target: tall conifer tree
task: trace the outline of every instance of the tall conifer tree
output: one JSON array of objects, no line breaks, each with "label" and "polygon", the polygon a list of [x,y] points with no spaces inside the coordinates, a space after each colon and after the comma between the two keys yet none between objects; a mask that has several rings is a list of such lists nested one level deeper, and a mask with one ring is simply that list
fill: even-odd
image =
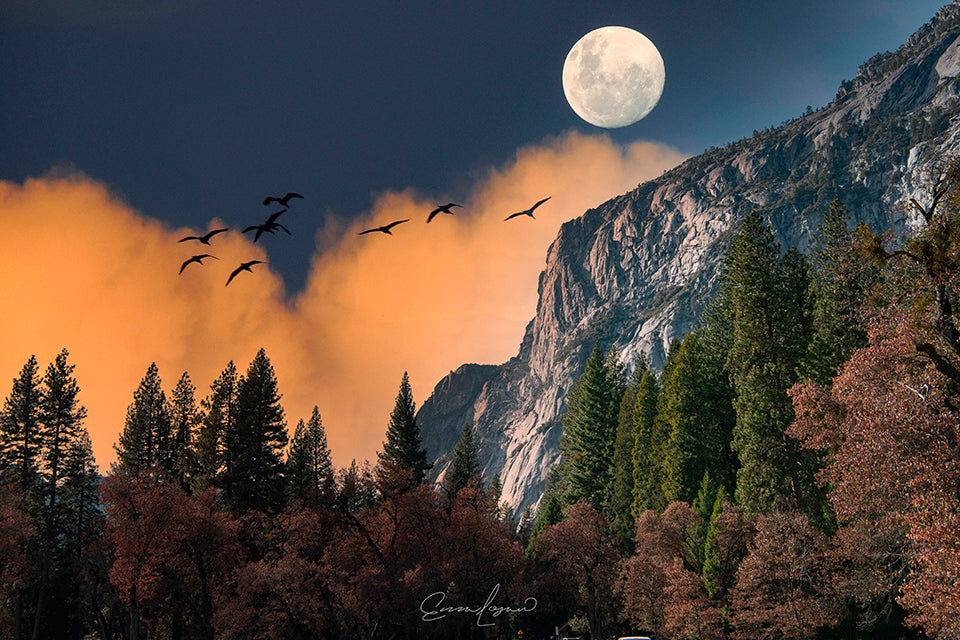
[{"label": "tall conifer tree", "polygon": [[314,505],[333,502],[335,490],[333,470],[330,451],[318,407],[314,406],[309,422],[299,421],[291,442],[287,462],[288,489],[292,498]]},{"label": "tall conifer tree", "polygon": [[615,438],[617,413],[620,399],[613,384],[617,377],[611,370],[611,359],[605,359],[599,345],[595,345],[588,359],[583,373],[574,385],[569,395],[566,415],[562,418],[563,430],[560,443],[563,456],[562,467],[562,502],[568,506],[584,500],[590,503],[598,510],[603,508],[611,483],[611,468],[610,461]]},{"label": "tall conifer tree", "polygon": [[811,252],[812,275],[808,292],[813,332],[801,366],[801,371],[805,377],[821,385],[829,384],[840,367],[854,350],[867,344],[866,334],[858,318],[859,309],[877,276],[876,268],[854,248],[854,234],[847,229],[849,211],[836,197],[830,204],[814,237],[814,246]]},{"label": "tall conifer tree", "polygon": [[128,408],[124,428],[115,447],[117,455],[114,471],[131,475],[135,475],[145,470],[156,467],[165,473],[173,475],[174,467],[174,446],[170,413],[156,363],[152,362],[134,394],[134,401]]},{"label": "tall conifer tree", "polygon": [[610,496],[605,511],[605,517],[610,522],[611,530],[621,539],[628,542],[633,538],[635,528],[632,507],[634,491],[634,471],[633,456],[635,440],[634,431],[634,413],[640,388],[649,370],[645,356],[641,356],[626,388],[621,397],[617,421],[617,430],[611,462],[612,472]]},{"label": "tall conifer tree", "polygon": [[222,483],[224,470],[230,466],[226,457],[227,450],[226,441],[235,436],[237,380],[237,372],[234,364],[231,360],[217,379],[211,385],[209,395],[201,401],[201,410],[202,416],[193,448],[193,476],[191,485],[194,492],[199,493],[211,486],[223,487]]},{"label": "tall conifer tree", "polygon": [[40,462],[40,382],[36,356],[31,356],[22,368],[19,376],[14,379],[10,395],[6,398],[0,417],[0,471],[9,477],[14,477],[18,487],[25,495],[37,490]]},{"label": "tall conifer tree", "polygon": [[687,334],[681,344],[669,376],[664,376],[660,399],[660,418],[669,428],[662,461],[663,471],[663,492],[667,503],[676,501],[693,502],[698,493],[704,474],[708,473],[715,480],[732,491],[737,467],[736,457],[731,448],[732,433],[735,422],[732,390],[721,360],[703,348],[699,333],[695,331]]},{"label": "tall conifer tree", "polygon": [[224,486],[228,505],[239,511],[257,510],[274,514],[282,509],[285,495],[283,453],[288,441],[285,419],[274,371],[264,349],[260,349],[237,386],[235,436],[226,438],[226,455],[230,466],[226,469]]},{"label": "tall conifer tree", "polygon": [[399,471],[401,476],[406,476],[407,480],[398,480],[397,489],[404,490],[418,485],[423,481],[425,474],[432,466],[427,460],[427,452],[422,443],[422,438],[416,418],[415,404],[407,372],[404,372],[394,407],[391,414],[383,449],[379,454],[381,465],[388,472]]},{"label": "tall conifer tree", "polygon": [[445,488],[452,497],[459,491],[469,485],[471,481],[475,481],[479,487],[481,483],[481,469],[472,428],[467,424],[462,431],[454,450],[454,461],[444,480]]},{"label": "tall conifer tree", "polygon": [[736,424],[732,444],[738,455],[740,467],[737,473],[736,495],[738,502],[751,512],[762,513],[785,507],[809,508],[814,486],[810,465],[796,443],[784,434],[793,419],[792,403],[786,392],[797,379],[797,367],[806,348],[809,333],[804,305],[807,280],[805,260],[793,249],[780,259],[780,247],[760,215],[754,212],[746,217],[723,260],[720,275],[720,295],[727,298],[731,328],[731,342],[726,363],[735,389]]},{"label": "tall conifer tree", "polygon": [[[634,406],[633,421],[634,448],[632,453],[633,463],[634,485],[631,509],[632,516],[636,517],[648,509],[661,510],[667,506],[663,498],[661,462],[666,431],[657,420],[660,401],[661,385],[651,371],[647,370],[641,377]],[[671,344],[661,376],[667,377],[672,368],[680,342],[675,339]]]},{"label": "tall conifer tree", "polygon": [[170,402],[170,410],[174,454],[174,479],[185,489],[189,489],[194,465],[194,457],[193,440],[197,429],[198,413],[195,397],[195,388],[188,373],[184,372],[178,382],[171,395]]}]

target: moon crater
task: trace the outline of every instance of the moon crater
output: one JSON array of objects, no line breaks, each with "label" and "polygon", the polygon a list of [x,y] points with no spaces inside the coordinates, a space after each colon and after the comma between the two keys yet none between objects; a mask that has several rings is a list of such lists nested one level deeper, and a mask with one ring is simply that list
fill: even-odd
[{"label": "moon crater", "polygon": [[591,31],[580,39],[569,52],[563,65],[562,82],[565,95],[572,109],[584,120],[599,127],[616,128],[633,124],[647,115],[659,101],[665,81],[665,72],[663,60],[655,45],[641,33],[625,27],[609,26]]}]

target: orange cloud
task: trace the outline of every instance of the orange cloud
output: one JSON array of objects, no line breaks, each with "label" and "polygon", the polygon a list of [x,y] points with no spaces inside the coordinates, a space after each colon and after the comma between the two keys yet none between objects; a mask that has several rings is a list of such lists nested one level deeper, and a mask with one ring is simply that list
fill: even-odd
[{"label": "orange cloud", "polygon": [[[231,270],[245,260],[270,260],[261,247],[235,231],[216,236],[213,247],[176,241],[203,229],[172,229],[130,208],[100,184],[81,176],[35,178],[20,185],[0,181],[0,214],[4,222],[0,267],[5,275],[0,290],[9,312],[0,316],[0,382],[14,378],[30,354],[36,354],[43,368],[66,346],[74,363],[97,461],[104,471],[115,458],[113,448],[134,390],[151,362],[156,362],[168,391],[187,370],[202,397],[230,359],[242,373],[261,346],[274,364],[290,426],[318,405],[336,464],[344,467],[352,458],[376,460],[403,371],[409,371],[419,404],[443,375],[463,362],[499,363],[515,355],[526,323],[535,315],[538,276],[560,224],[682,161],[679,153],[652,143],[637,143],[624,150],[605,138],[570,134],[518,151],[515,161],[480,178],[453,217],[441,213],[427,226],[426,215],[441,200],[425,200],[409,192],[383,194],[362,222],[328,224],[304,291],[288,301],[279,278],[262,264],[223,287]],[[356,232],[408,217],[390,236]],[[219,259],[190,265],[178,276],[179,264],[195,253],[214,253]],[[529,218],[503,219],[547,196],[552,197]],[[0,397],[9,394],[9,383],[1,384]]]}]

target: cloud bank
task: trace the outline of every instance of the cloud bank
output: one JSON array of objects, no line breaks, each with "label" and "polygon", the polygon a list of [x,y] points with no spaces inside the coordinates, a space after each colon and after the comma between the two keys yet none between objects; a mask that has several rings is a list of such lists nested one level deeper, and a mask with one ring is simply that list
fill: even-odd
[{"label": "cloud bank", "polygon": [[[536,312],[538,277],[559,225],[679,163],[684,157],[660,144],[641,142],[622,149],[605,137],[570,133],[518,151],[513,161],[478,178],[453,217],[442,213],[426,224],[427,214],[446,198],[426,199],[410,191],[382,193],[371,210],[352,222],[328,221],[317,233],[317,248],[305,289],[288,301],[279,277],[264,263],[224,286],[229,273],[244,260],[270,261],[262,247],[235,231],[216,235],[211,247],[177,241],[224,225],[212,219],[204,229],[171,228],[128,206],[104,185],[80,175],[51,175],[17,184],[0,181],[0,211],[5,231],[0,252],[0,295],[7,303],[7,313],[0,315],[0,398],[9,395],[11,382],[32,353],[44,368],[65,347],[74,363],[97,460],[104,472],[115,458],[113,448],[134,392],[151,361],[157,363],[167,393],[186,370],[202,396],[231,359],[243,373],[258,349],[264,347],[274,366],[290,427],[318,405],[336,465],[377,457],[403,372],[408,371],[419,406],[442,376],[463,362],[501,363],[516,354],[526,324]],[[406,218],[411,221],[395,227],[392,234],[358,234],[359,230]],[[190,265],[178,276],[181,263],[196,253],[212,253],[220,259]],[[552,197],[534,213],[505,222],[506,217],[547,196]]]}]

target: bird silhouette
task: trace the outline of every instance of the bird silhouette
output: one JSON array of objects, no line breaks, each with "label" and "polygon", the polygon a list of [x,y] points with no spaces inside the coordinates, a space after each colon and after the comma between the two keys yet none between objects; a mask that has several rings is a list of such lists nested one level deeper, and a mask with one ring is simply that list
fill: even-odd
[{"label": "bird silhouette", "polygon": [[254,239],[255,243],[263,233],[267,232],[273,234],[278,229],[284,230],[288,235],[292,235],[290,231],[285,226],[275,221],[279,216],[289,209],[283,209],[273,214],[263,224],[247,226],[241,233],[246,233],[252,231],[256,231]]},{"label": "bird silhouette", "polygon": [[218,229],[212,230],[206,234],[202,236],[188,236],[181,239],[177,242],[183,242],[191,240],[197,240],[202,243],[209,246],[210,244],[210,239],[216,234],[228,231],[228,229],[224,228],[222,229]]},{"label": "bird silhouette", "polygon": [[430,213],[428,217],[427,222],[428,223],[438,214],[442,212],[448,214],[453,215],[453,213],[450,209],[453,207],[461,207],[463,206],[455,203],[448,203],[444,205],[439,205],[432,211]]},{"label": "bird silhouette", "polygon": [[534,219],[533,211],[538,207],[545,202],[550,199],[550,195],[548,197],[541,200],[528,209],[518,212],[512,214],[505,219],[505,221],[518,216],[526,215]]},{"label": "bird silhouette", "polygon": [[251,267],[256,264],[260,264],[264,262],[257,260],[251,260],[253,261],[244,262],[236,269],[231,273],[225,285],[225,286],[229,285],[232,280],[242,271],[247,271],[252,273]]},{"label": "bird silhouette", "polygon": [[369,229],[358,233],[358,235],[361,235],[377,231],[382,232],[387,234],[391,234],[391,228],[402,223],[409,221],[409,219],[405,219],[396,221],[395,221],[383,226]]},{"label": "bird silhouette", "polygon": [[198,255],[194,255],[183,263],[178,273],[182,274],[185,268],[191,263],[195,262],[202,265],[202,259],[207,258],[211,258],[218,259],[217,257],[210,254],[202,254]]},{"label": "bird silhouette", "polygon": [[281,197],[270,196],[266,197],[262,204],[267,205],[273,202],[277,202],[282,206],[287,207],[288,203],[291,198],[303,198],[303,196],[297,193],[290,192],[285,195]]}]

